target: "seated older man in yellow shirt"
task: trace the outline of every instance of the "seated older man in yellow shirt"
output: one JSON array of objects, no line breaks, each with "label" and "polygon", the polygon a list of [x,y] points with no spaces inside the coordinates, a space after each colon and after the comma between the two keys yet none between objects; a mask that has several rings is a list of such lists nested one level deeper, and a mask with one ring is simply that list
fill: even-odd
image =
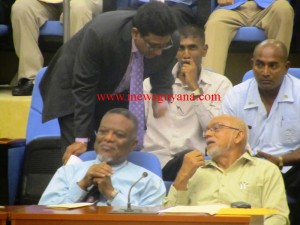
[{"label": "seated older man in yellow shirt", "polygon": [[241,119],[227,115],[222,115],[211,120],[203,134],[207,145],[207,153],[212,159],[208,161],[204,161],[204,157],[200,151],[195,150],[185,155],[183,163],[171,188],[168,195],[165,199],[165,205],[169,206],[182,205],[199,205],[217,203],[230,204],[236,201],[243,201],[249,203],[254,208],[268,208],[277,209],[278,213],[266,216],[263,224],[268,225],[280,224],[282,225],[289,224],[288,216],[289,214],[283,180],[278,167],[266,160],[253,157],[245,150],[246,148],[248,133],[248,127]]}]

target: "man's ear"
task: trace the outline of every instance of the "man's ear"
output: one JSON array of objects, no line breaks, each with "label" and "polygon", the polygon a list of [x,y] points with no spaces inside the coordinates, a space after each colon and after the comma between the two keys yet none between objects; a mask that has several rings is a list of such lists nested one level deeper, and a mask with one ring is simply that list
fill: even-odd
[{"label": "man's ear", "polygon": [[139,30],[135,27],[133,27],[131,31],[131,34],[133,39],[137,38],[137,37],[139,34]]},{"label": "man's ear", "polygon": [[237,144],[238,144],[244,141],[245,137],[245,133],[244,132],[239,130],[235,136],[234,139],[234,143]]},{"label": "man's ear", "polygon": [[205,57],[207,53],[208,49],[208,45],[206,44],[203,46],[202,57]]},{"label": "man's ear", "polygon": [[131,148],[133,150],[135,150],[138,144],[138,140],[136,139],[132,141]]}]

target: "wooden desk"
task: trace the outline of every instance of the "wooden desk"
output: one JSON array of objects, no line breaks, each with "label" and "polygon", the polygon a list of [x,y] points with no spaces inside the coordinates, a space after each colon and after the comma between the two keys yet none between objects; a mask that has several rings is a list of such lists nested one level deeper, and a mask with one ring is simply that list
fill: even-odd
[{"label": "wooden desk", "polygon": [[7,213],[5,212],[0,212],[0,225],[6,225],[7,217]]},{"label": "wooden desk", "polygon": [[71,209],[67,210],[63,209],[49,209],[43,206],[8,206],[6,210],[8,211],[8,215],[12,225],[83,225],[81,224],[90,225],[145,225],[151,225],[155,224],[162,225],[181,225],[179,224],[190,225],[249,225],[251,221],[253,221],[254,217],[246,216],[215,216],[183,214],[176,215],[156,214],[110,214],[112,207],[99,207],[93,206],[75,209]]}]

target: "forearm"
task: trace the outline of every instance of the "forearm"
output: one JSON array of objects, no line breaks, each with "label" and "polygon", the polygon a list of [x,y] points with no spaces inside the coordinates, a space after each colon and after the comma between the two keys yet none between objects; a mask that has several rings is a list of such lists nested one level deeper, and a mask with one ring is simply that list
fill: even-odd
[{"label": "forearm", "polygon": [[282,155],[283,166],[285,166],[298,165],[300,162],[300,148],[298,148],[293,151]]}]

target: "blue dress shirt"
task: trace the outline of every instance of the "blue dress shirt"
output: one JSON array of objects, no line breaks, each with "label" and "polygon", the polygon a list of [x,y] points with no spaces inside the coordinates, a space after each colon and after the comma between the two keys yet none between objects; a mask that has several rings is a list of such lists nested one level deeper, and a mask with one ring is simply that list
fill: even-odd
[{"label": "blue dress shirt", "polygon": [[[133,183],[137,181],[146,170],[148,176],[143,178],[133,188],[131,192],[131,204],[134,206],[157,206],[161,205],[166,192],[165,185],[160,177],[142,167],[136,165],[127,161],[117,166],[113,166],[113,170],[114,172],[111,178],[113,187],[119,191],[119,192],[110,203],[113,206],[127,206],[128,192]],[[46,205],[81,202],[88,192],[80,188],[77,184],[84,176],[89,168],[94,164],[100,163],[99,159],[95,159],[95,160],[78,163],[60,167],[53,177],[43,194],[39,202],[39,205]],[[106,199],[101,196],[97,205],[107,205]]]}]

